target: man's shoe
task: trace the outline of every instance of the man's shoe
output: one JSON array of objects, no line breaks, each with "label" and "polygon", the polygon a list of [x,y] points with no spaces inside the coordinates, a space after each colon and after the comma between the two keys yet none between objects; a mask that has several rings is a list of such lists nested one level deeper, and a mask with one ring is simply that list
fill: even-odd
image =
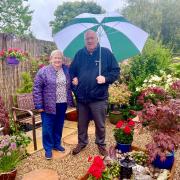
[{"label": "man's shoe", "polygon": [[105,146],[98,145],[99,153],[103,156],[107,156],[108,154],[107,150],[106,150]]},{"label": "man's shoe", "polygon": [[52,152],[50,151],[46,151],[45,154],[45,156],[47,160],[51,160],[52,158]]},{"label": "man's shoe", "polygon": [[87,146],[85,145],[76,144],[78,145],[73,149],[72,154],[72,155],[76,155],[77,154],[83,149]]},{"label": "man's shoe", "polygon": [[65,150],[65,148],[60,145],[61,146],[55,147],[54,146],[54,150],[64,152]]}]

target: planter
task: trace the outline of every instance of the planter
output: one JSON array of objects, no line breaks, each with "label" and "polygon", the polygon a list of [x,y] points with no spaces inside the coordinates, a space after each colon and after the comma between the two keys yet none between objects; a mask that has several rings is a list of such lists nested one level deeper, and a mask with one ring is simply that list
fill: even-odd
[{"label": "planter", "polygon": [[125,144],[117,143],[116,145],[116,149],[120,150],[122,153],[130,152],[131,150],[131,144]]},{"label": "planter", "polygon": [[70,121],[78,121],[78,115],[77,110],[72,110],[74,111],[67,112],[66,115],[66,119]]},{"label": "planter", "polygon": [[165,161],[161,161],[159,156],[157,156],[155,160],[154,160],[152,164],[155,166],[153,167],[156,167],[160,169],[171,169],[174,162],[174,153],[170,153],[170,154],[166,156],[166,160]]},{"label": "planter", "polygon": [[17,171],[16,169],[14,170],[9,172],[3,173],[0,174],[0,180],[15,180]]},{"label": "planter", "polygon": [[15,57],[7,57],[6,60],[7,64],[12,65],[18,65],[19,64],[19,60]]},{"label": "planter", "polygon": [[119,111],[112,111],[110,112],[109,113],[109,121],[113,124],[117,124],[118,121],[122,119],[121,112]]}]

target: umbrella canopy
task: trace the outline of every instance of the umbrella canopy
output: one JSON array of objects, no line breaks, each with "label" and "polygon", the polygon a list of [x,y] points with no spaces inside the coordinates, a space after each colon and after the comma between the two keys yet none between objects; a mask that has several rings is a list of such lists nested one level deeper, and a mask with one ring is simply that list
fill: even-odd
[{"label": "umbrella canopy", "polygon": [[57,46],[60,50],[64,52],[64,55],[68,57],[73,58],[76,52],[84,46],[84,34],[89,28],[97,32],[99,40],[101,46],[109,48],[113,53],[118,61],[121,61],[128,58],[141,53],[148,36],[146,32],[135,26],[129,22],[122,16],[117,13],[96,14],[84,13],[77,16],[71,21],[69,23],[66,27],[54,35],[54,40]]}]

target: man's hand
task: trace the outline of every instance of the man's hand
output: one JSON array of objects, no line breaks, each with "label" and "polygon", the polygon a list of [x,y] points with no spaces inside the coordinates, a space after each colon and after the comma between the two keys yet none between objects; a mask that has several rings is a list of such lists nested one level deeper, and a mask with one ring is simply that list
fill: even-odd
[{"label": "man's hand", "polygon": [[96,79],[98,84],[104,84],[105,82],[105,77],[100,75],[100,77],[99,75]]},{"label": "man's hand", "polygon": [[37,110],[39,113],[44,112],[44,109],[39,109]]},{"label": "man's hand", "polygon": [[78,85],[78,78],[76,77],[74,77],[72,81],[72,84],[76,86]]}]

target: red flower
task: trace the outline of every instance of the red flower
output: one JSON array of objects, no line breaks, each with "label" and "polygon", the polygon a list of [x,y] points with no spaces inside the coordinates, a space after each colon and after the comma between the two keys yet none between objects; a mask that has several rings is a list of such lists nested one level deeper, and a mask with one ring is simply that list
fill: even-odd
[{"label": "red flower", "polygon": [[39,69],[45,66],[44,64],[40,64],[39,67]]},{"label": "red flower", "polygon": [[125,134],[130,134],[131,132],[131,128],[128,126],[126,126],[123,130]]},{"label": "red flower", "polygon": [[132,120],[131,119],[128,123],[129,126],[131,127],[135,126],[135,122]]},{"label": "red flower", "polygon": [[92,160],[92,156],[89,156],[88,158],[88,162],[91,162]]},{"label": "red flower", "polygon": [[98,179],[102,177],[102,174],[105,169],[105,165],[104,164],[103,159],[100,158],[100,156],[95,156],[97,157],[94,157],[93,163],[88,170],[88,174],[91,174],[94,178],[95,176],[97,180]]},{"label": "red flower", "polygon": [[116,123],[116,128],[121,128],[124,123],[121,119],[120,121],[118,121],[117,125]]}]

